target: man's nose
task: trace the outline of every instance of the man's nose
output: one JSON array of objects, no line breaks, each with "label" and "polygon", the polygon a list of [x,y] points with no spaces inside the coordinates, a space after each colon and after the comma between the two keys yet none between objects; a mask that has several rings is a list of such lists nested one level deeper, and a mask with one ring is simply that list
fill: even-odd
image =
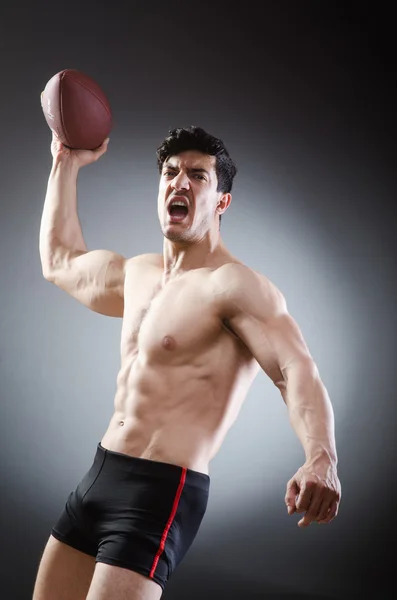
[{"label": "man's nose", "polygon": [[173,180],[171,186],[172,184],[173,189],[177,191],[190,189],[189,188],[189,184],[190,186],[188,175],[182,171],[180,171],[175,177]]}]

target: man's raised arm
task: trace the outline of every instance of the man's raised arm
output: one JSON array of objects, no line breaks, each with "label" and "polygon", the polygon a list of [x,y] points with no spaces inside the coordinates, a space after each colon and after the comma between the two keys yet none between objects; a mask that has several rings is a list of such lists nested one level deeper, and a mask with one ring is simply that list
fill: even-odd
[{"label": "man's raised arm", "polygon": [[53,135],[51,150],[53,157],[53,163],[49,179],[41,222],[39,246],[43,275],[47,280],[52,282],[90,309],[105,315],[122,317],[124,305],[124,284],[126,259],[118,254],[105,250],[88,251],[84,240],[77,209],[77,176],[80,168],[97,160],[106,152],[107,146],[106,142],[95,151],[83,150],[69,150]]}]

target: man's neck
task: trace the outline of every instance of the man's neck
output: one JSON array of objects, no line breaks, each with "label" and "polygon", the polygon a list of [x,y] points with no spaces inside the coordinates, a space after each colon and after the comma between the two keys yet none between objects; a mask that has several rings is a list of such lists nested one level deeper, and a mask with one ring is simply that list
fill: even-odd
[{"label": "man's neck", "polygon": [[168,279],[179,276],[184,272],[200,268],[215,268],[224,262],[224,259],[229,253],[225,247],[219,234],[216,241],[210,242],[207,238],[198,243],[182,244],[173,242],[165,238],[163,248],[164,277]]}]

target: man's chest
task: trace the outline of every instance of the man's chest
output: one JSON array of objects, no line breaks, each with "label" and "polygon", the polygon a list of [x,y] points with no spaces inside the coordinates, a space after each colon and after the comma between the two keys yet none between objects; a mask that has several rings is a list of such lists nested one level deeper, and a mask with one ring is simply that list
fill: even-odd
[{"label": "man's chest", "polygon": [[132,277],[126,280],[124,304],[124,316],[122,336],[122,347],[127,352],[140,352],[149,359],[179,362],[183,363],[190,357],[203,353],[215,344],[224,330],[222,319],[219,313],[209,275],[188,273],[163,285],[159,276],[149,272],[140,277]]}]

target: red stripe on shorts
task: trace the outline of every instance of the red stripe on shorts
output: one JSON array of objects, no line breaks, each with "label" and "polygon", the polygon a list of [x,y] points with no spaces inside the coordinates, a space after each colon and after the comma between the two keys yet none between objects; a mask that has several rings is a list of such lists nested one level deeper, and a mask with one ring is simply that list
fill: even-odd
[{"label": "red stripe on shorts", "polygon": [[156,554],[150,573],[150,577],[153,578],[160,557],[164,550],[166,541],[168,534],[170,528],[173,522],[178,506],[185,482],[186,478],[187,469],[182,467],[182,472],[180,481],[169,519],[163,532],[159,548]]}]

